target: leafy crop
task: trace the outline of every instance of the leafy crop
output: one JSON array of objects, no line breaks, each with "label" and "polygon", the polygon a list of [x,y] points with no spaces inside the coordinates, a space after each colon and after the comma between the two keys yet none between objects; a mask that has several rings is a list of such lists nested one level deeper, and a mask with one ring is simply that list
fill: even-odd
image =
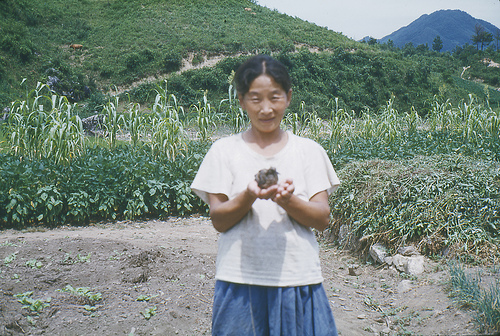
[{"label": "leafy crop", "polygon": [[11,264],[13,262],[17,259],[17,253],[19,252],[15,252],[10,255],[4,258],[4,264],[7,265]]},{"label": "leafy crop", "polygon": [[150,307],[141,312],[141,313],[146,320],[148,320],[152,317],[156,315],[157,308],[155,305],[154,307]]},{"label": "leafy crop", "polygon": [[67,285],[64,289],[58,290],[61,292],[66,292],[71,294],[82,299],[87,305],[89,305],[93,306],[94,304],[102,299],[102,294],[98,292],[92,292],[90,288],[86,287],[79,287],[75,288],[70,285]]},{"label": "leafy crop", "polygon": [[[485,249],[496,246],[498,239],[498,165],[500,149],[500,114],[471,95],[456,105],[435,97],[427,114],[421,116],[414,107],[406,112],[397,111],[393,96],[376,114],[366,110],[359,117],[355,111],[346,109],[338,97],[328,103],[328,117],[321,118],[315,110],[303,102],[298,110],[292,110],[285,116],[282,127],[302,136],[311,138],[322,144],[340,175],[343,183],[332,200],[333,234],[339,233],[338,223],[348,224],[351,236],[361,238],[368,243],[382,240],[394,246],[414,241],[427,253],[437,253],[445,247],[453,247],[456,253],[484,254]],[[205,94],[202,101],[185,111],[174,94],[167,92],[167,83],[157,87],[155,102],[151,111],[139,110],[136,104],[129,104],[125,111],[119,113],[117,100],[103,108],[107,117],[104,141],[89,139],[74,151],[79,154],[63,160],[39,154],[38,146],[25,146],[22,157],[15,146],[10,146],[10,152],[1,154],[0,177],[0,226],[20,228],[35,225],[57,225],[63,223],[84,223],[94,220],[108,219],[180,216],[207,211],[207,207],[190,191],[190,185],[203,158],[211,143],[214,131],[224,127],[238,132],[248,122],[237,103],[231,87],[219,104],[211,104]],[[16,106],[43,101],[52,106],[57,97],[47,101],[37,90]],[[1,126],[7,137],[11,136],[14,123],[10,120]],[[28,109],[37,118],[45,118],[43,109]],[[27,136],[25,143],[38,143]],[[34,132],[29,135],[34,138],[44,132]],[[130,141],[117,139],[130,135]],[[52,113],[59,114],[57,104]]]},{"label": "leafy crop", "polygon": [[43,263],[39,261],[35,260],[37,259],[34,259],[26,261],[25,265],[33,269],[39,269],[43,267]]},{"label": "leafy crop", "polygon": [[50,297],[46,299],[32,299],[33,291],[23,293],[17,294],[14,295],[23,306],[23,308],[27,309],[30,311],[38,314],[39,313],[45,308],[50,306],[51,299]]}]

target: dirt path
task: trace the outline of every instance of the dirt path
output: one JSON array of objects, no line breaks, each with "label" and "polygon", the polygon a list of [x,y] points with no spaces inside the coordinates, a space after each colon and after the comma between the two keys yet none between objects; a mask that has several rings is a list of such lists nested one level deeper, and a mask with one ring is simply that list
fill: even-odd
[{"label": "dirt path", "polygon": [[[78,228],[63,228],[39,232],[0,231],[0,335],[210,335],[211,302],[214,280],[217,234],[205,217],[159,221],[110,223]],[[361,262],[345,252],[322,245],[321,255],[327,291],[341,335],[466,335],[476,334],[469,312],[458,309],[448,297],[443,283],[447,273],[440,264],[426,261],[426,272],[416,277],[405,277],[393,270],[368,264],[359,266],[357,276],[349,276],[348,267]]]}]

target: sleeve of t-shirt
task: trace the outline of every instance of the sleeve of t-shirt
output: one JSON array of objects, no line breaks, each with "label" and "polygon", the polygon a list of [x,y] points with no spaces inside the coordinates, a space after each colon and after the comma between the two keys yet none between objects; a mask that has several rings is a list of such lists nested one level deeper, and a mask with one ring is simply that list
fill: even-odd
[{"label": "sleeve of t-shirt", "polygon": [[329,195],[340,185],[340,181],[326,152],[318,143],[314,143],[311,150],[307,151],[308,156],[305,175],[308,192],[311,197],[320,192],[326,190]]},{"label": "sleeve of t-shirt", "polygon": [[205,156],[195,177],[191,185],[192,191],[204,201],[208,204],[208,194],[224,194],[229,197],[231,189],[232,179],[232,174],[227,163],[227,157],[224,153],[223,143],[219,140],[213,144]]}]

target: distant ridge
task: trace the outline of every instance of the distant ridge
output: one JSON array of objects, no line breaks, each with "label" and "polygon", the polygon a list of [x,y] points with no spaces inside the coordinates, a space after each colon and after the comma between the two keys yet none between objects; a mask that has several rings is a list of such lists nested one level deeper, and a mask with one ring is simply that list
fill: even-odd
[{"label": "distant ridge", "polygon": [[480,25],[487,31],[494,35],[499,28],[488,22],[480,19],[476,19],[466,12],[459,10],[440,10],[430,14],[425,14],[420,17],[407,26],[403,27],[379,40],[378,43],[385,43],[389,40],[393,41],[395,46],[401,47],[410,42],[415,46],[426,43],[431,50],[434,38],[439,35],[443,43],[443,47],[441,51],[452,51],[455,47],[467,44],[473,44],[471,39],[475,32],[476,23]]}]

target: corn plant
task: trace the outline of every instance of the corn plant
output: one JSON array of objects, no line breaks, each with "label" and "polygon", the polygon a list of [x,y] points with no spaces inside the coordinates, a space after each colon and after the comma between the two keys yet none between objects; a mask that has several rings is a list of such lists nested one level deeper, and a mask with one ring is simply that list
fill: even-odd
[{"label": "corn plant", "polygon": [[196,105],[192,105],[192,109],[196,114],[196,122],[198,129],[197,137],[202,141],[208,141],[214,130],[217,124],[218,119],[215,109],[213,109],[208,101],[207,96],[207,91],[204,91],[203,102],[200,102]]},{"label": "corn plant", "polygon": [[[243,110],[239,104],[237,97],[237,92],[232,84],[230,84],[228,90],[228,98],[220,101],[219,108],[220,111],[226,111],[226,120],[228,119],[232,129],[233,133],[238,133],[242,131],[247,125],[249,121],[247,114]],[[223,107],[228,103],[227,110]]]},{"label": "corn plant", "polygon": [[[174,95],[167,95],[167,85],[165,81],[165,88],[158,87],[157,93],[153,107],[153,112],[151,124],[151,134],[150,145],[151,149],[155,155],[164,155],[168,158],[174,160],[185,149],[187,137],[183,124],[180,118],[180,113],[183,113],[183,108],[177,105],[177,101]],[[173,106],[171,103],[173,100]]]},{"label": "corn plant", "polygon": [[[36,159],[47,157],[58,163],[69,160],[81,154],[84,142],[83,133],[83,127],[80,118],[74,113],[75,105],[69,103],[66,97],[54,95],[49,96],[44,95],[43,91],[51,92],[47,85],[38,83],[36,88],[27,94],[26,100],[13,103],[11,107],[11,115],[8,122],[7,135],[11,149],[14,153]],[[45,106],[51,106],[49,112],[45,111]]]},{"label": "corn plant", "polygon": [[110,148],[112,149],[116,147],[116,141],[118,132],[120,129],[120,122],[123,122],[123,116],[119,115],[117,110],[119,101],[119,96],[114,96],[114,102],[110,100],[104,107],[104,112],[105,116],[104,121],[104,126],[106,130],[106,134]]},{"label": "corn plant", "polygon": [[34,90],[27,93],[26,100],[22,101],[17,101],[13,103],[10,109],[11,112],[8,120],[7,133],[8,141],[12,151],[19,155],[25,155],[29,157],[39,157],[40,150],[40,144],[43,143],[43,135],[45,132],[47,115],[44,111],[43,103],[46,102],[46,96],[43,97],[42,90],[47,89],[45,85],[39,82]]},{"label": "corn plant", "polygon": [[48,120],[47,135],[44,140],[43,145],[45,156],[54,158],[55,162],[60,162],[69,160],[77,156],[81,155],[84,147],[84,137],[83,126],[80,117],[71,113],[75,109],[75,105],[70,104],[65,96],[59,97],[52,95],[51,100],[52,104],[52,108],[48,116]]},{"label": "corn plant", "polygon": [[335,98],[335,104],[331,111],[330,119],[328,120],[327,127],[327,133],[329,133],[328,142],[329,142],[328,146],[334,154],[342,148],[343,143],[349,140],[351,131],[350,130],[354,125],[354,110],[349,113],[346,109],[339,108],[339,102],[338,98]]},{"label": "corn plant", "polygon": [[282,126],[286,129],[290,129],[294,135],[305,136],[307,131],[307,126],[310,120],[309,119],[310,115],[306,110],[306,105],[303,100],[300,105],[300,112],[293,112],[287,113],[284,117],[282,122]]},{"label": "corn plant", "polygon": [[131,104],[131,105],[127,113],[125,113],[123,119],[125,128],[130,132],[130,140],[133,147],[137,147],[141,138],[145,131],[147,126],[147,118],[144,114],[140,112],[140,104]]}]

